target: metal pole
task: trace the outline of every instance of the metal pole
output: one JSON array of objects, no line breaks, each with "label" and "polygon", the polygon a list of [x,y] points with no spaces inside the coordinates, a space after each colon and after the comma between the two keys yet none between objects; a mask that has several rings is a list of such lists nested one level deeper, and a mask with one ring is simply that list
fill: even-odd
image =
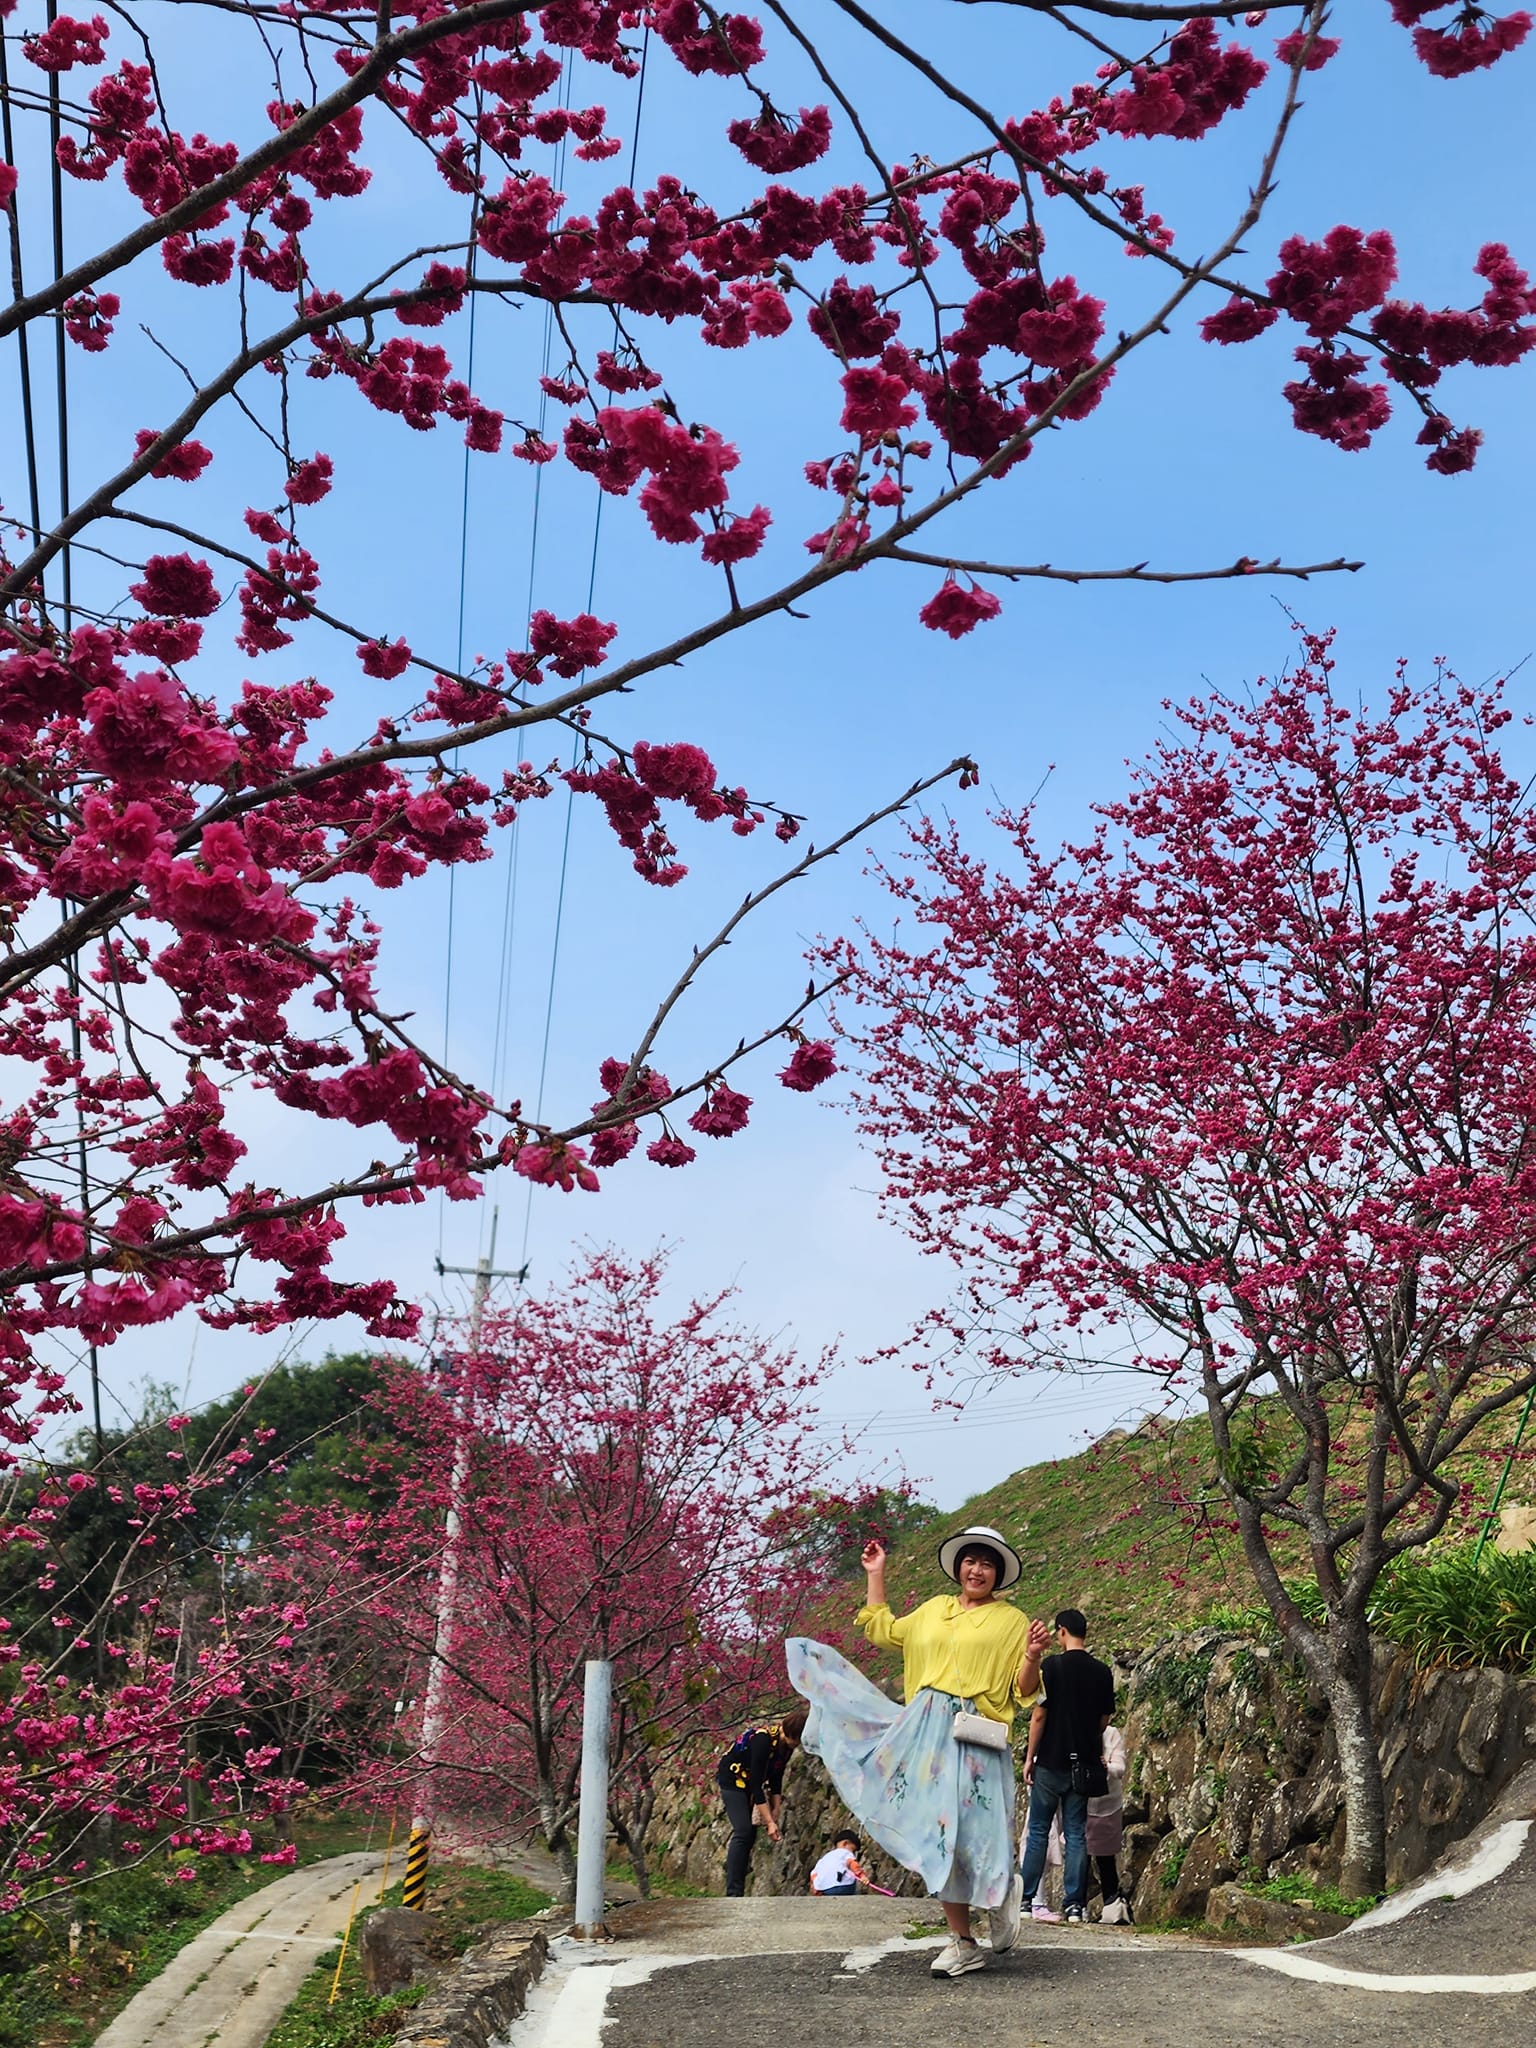
[{"label": "metal pole", "polygon": [[585,1669],[574,1936],[580,1940],[610,1940],[604,1921],[612,1664],[605,1660],[588,1660]]},{"label": "metal pole", "polygon": [[1492,1526],[1498,1516],[1510,1470],[1521,1444],[1536,1398],[1536,1385],[1528,1395],[1517,1433],[1505,1462],[1491,1507],[1484,1519],[1474,1554],[1474,1567],[1479,1562]]},{"label": "metal pole", "polygon": [[[407,1872],[402,1901],[407,1908],[424,1908],[432,1826],[432,1776],[443,1731],[448,1671],[446,1653],[452,1632],[459,1568],[460,1503],[468,1476],[469,1432],[463,1429],[456,1441],[431,1647],[429,1651],[420,1746],[421,1770],[417,1808],[412,1821],[407,1853]],[[523,1278],[526,1271],[500,1274],[494,1264],[499,1208],[493,1211],[489,1250],[475,1265],[468,1348],[470,1355],[478,1354],[485,1307],[494,1278]],[[439,1260],[438,1272],[462,1272],[466,1269],[443,1267]]]}]

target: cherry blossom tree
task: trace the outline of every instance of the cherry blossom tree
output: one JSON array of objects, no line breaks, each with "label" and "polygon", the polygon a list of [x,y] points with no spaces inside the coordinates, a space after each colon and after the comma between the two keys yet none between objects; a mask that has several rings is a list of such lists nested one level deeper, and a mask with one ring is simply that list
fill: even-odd
[{"label": "cherry blossom tree", "polygon": [[[829,1575],[791,1546],[790,1527],[826,1466],[830,1446],[814,1425],[814,1396],[828,1360],[811,1365],[723,1322],[724,1292],[665,1318],[660,1299],[665,1263],[592,1251],[561,1287],[485,1319],[478,1352],[449,1354],[432,1376],[402,1371],[382,1401],[393,1439],[408,1450],[388,1463],[397,1494],[379,1513],[322,1507],[294,1513],[280,1556],[330,1580],[368,1586],[369,1621],[351,1621],[348,1639],[386,1641],[407,1662],[402,1686],[417,1702],[403,1732],[407,1751],[419,1738],[427,1659],[434,1645],[445,1669],[441,1731],[419,1763],[431,1812],[461,1832],[532,1825],[571,1875],[585,1660],[614,1663],[611,1818],[643,1887],[657,1766],[706,1730],[718,1736],[745,1713],[783,1694],[782,1637]],[[439,1623],[446,1509],[457,1508],[450,1611]],[[365,1759],[357,1782],[370,1785],[378,1765]]]},{"label": "cherry blossom tree", "polygon": [[[606,1061],[597,1098],[544,1117],[429,1049],[383,981],[390,894],[429,873],[488,858],[495,833],[563,783],[597,803],[646,882],[679,882],[678,818],[794,837],[800,822],[687,740],[646,738],[645,681],[863,571],[908,573],[922,624],[958,637],[999,612],[998,587],[1026,578],[1297,576],[1351,564],[1235,560],[1189,567],[968,561],[945,554],[939,527],[967,501],[1000,495],[1041,443],[1111,400],[1118,365],[1187,318],[1226,348],[1282,325],[1300,341],[1286,395],[1300,430],[1356,451],[1404,413],[1438,473],[1466,468],[1479,439],[1450,394],[1458,368],[1508,365],[1530,346],[1531,288],[1511,253],[1468,237],[1469,304],[1445,310],[1397,295],[1397,243],[1376,224],[1280,242],[1277,264],[1245,257],[1297,137],[1306,77],[1342,56],[1320,0],[1232,10],[1090,0],[1066,8],[993,0],[1000,36],[1029,14],[1054,53],[1054,89],[971,85],[945,68],[946,6],[932,8],[921,48],[855,0],[765,7],[762,21],[691,0],[421,0],[360,10],[345,0],[211,0],[177,7],[174,52],[131,4],[85,18],[8,0],[0,45],[1,181],[14,291],[0,318],[16,377],[0,579],[0,1050],[9,1092],[0,1157],[0,1416],[13,1446],[66,1403],[65,1358],[187,1311],[218,1329],[353,1314],[379,1339],[407,1337],[418,1313],[388,1279],[340,1281],[328,1271],[354,1205],[473,1198],[497,1166],[572,1191],[640,1149],[665,1168],[742,1129],[751,1105],[737,1064],[788,1031],[787,1087],[810,1088],[831,1058],[802,1019],[824,991],[721,1042],[715,1063],[673,1082],[657,1062],[675,1008],[744,912],[697,951],[635,1044]],[[506,618],[502,653],[465,662],[406,640],[384,605],[360,617],[328,589],[320,529],[337,509],[383,549],[390,517],[325,445],[362,416],[379,436],[452,432],[478,462],[562,466],[602,500],[635,500],[624,543],[695,563],[690,615],[663,645],[540,600]],[[767,475],[691,397],[704,349],[763,351],[803,328],[818,347],[788,474]],[[1142,183],[1119,182],[1134,150],[1197,142],[1232,123],[1250,146],[1224,231],[1194,257]],[[706,196],[665,170],[637,189],[615,162],[634,141],[636,78],[665,65],[733,148],[736,169]],[[1424,65],[1448,81],[1518,48],[1528,16],[1391,0]],[[818,38],[834,27],[926,94],[941,152],[895,155]],[[467,360],[469,308],[507,333],[527,307],[547,312],[553,357],[511,404],[485,396]],[[326,1124],[339,1141],[328,1177],[283,1179],[255,1141],[276,1107]],[[62,409],[71,392],[121,429],[56,452],[43,427],[44,391]],[[146,365],[172,363],[182,399],[138,418]],[[196,49],[225,98],[200,122],[181,54]],[[847,841],[809,852],[747,907]],[[806,478],[825,509],[795,532]],[[612,737],[594,723],[606,699],[627,718]]]},{"label": "cherry blossom tree", "polygon": [[[247,1468],[261,1458],[271,1431],[225,1428],[193,1458],[176,1448],[187,1436],[189,1417],[164,1410],[101,1446],[93,1436],[52,1458],[11,1467],[0,1487],[0,1661],[0,1913],[90,1881],[104,1871],[172,1849],[241,1854],[252,1848],[251,1826],[285,1814],[302,1789],[282,1749],[252,1727],[252,1675],[282,1671],[309,1618],[288,1583],[242,1599],[214,1538],[219,1504],[239,1497]],[[273,1850],[267,1860],[291,1861],[290,1848]]]},{"label": "cherry blossom tree", "polygon": [[[1000,819],[1013,853],[994,868],[935,823],[915,833],[915,868],[892,882],[916,929],[835,951],[854,976],[850,1027],[868,1064],[860,1113],[882,1156],[890,1198],[926,1250],[958,1260],[965,1283],[944,1331],[997,1368],[1131,1369],[1203,1401],[1242,1550],[1279,1627],[1330,1706],[1347,1800],[1344,1884],[1362,1896],[1383,1885],[1385,1817],[1372,1710],[1368,1601],[1383,1569],[1445,1528],[1458,1507],[1468,1451],[1536,1379],[1536,812],[1497,740],[1510,718],[1502,686],[1471,690],[1443,671],[1424,687],[1398,672],[1377,711],[1350,710],[1335,691],[1329,637],[1305,633],[1295,670],[1242,701],[1194,701],[1084,844],[1043,850],[1027,812]],[[1276,1545],[1302,1547],[1323,1596],[1321,1623],[1302,1614],[1282,1578]]]}]

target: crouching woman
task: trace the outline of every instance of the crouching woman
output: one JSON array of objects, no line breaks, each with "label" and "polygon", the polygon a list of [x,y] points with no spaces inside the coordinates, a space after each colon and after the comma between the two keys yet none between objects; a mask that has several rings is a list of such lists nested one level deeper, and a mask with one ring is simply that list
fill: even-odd
[{"label": "crouching woman", "polygon": [[862,1553],[868,1593],[857,1620],[871,1643],[902,1652],[905,1706],[898,1708],[850,1663],[825,1644],[795,1637],[786,1645],[790,1681],[810,1705],[802,1746],[823,1760],[842,1799],[871,1837],[941,1900],[952,1939],[931,1965],[934,1976],[957,1977],[985,1966],[972,1926],[973,1908],[987,1909],[992,1950],[1011,1948],[1018,1933],[1019,1901],[1013,1833],[1016,1781],[1008,1738],[1016,1708],[1034,1704],[1048,1631],[998,1595],[1016,1583],[1022,1569],[1017,1555],[996,1530],[974,1526],[946,1540],[939,1552],[941,1566],[958,1588],[896,1618],[886,1599],[884,1546],[872,1541]]}]

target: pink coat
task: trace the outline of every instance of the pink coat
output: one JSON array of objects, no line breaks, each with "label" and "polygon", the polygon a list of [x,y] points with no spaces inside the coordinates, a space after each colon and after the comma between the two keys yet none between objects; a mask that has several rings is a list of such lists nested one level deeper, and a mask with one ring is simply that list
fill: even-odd
[{"label": "pink coat", "polygon": [[1123,1787],[1127,1766],[1127,1757],[1123,1732],[1112,1724],[1105,1732],[1103,1755],[1109,1782],[1108,1794],[1089,1799],[1086,1826],[1087,1851],[1092,1856],[1116,1857],[1120,1853],[1123,1837]]}]

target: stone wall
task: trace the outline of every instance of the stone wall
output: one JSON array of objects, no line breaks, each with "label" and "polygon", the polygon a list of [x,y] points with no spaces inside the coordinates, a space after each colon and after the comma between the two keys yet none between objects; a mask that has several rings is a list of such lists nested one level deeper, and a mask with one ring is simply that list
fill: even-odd
[{"label": "stone wall", "polygon": [[[1208,1631],[1168,1640],[1117,1673],[1129,1753],[1123,1874],[1131,1876],[1138,1919],[1199,1918],[1215,1887],[1300,1873],[1331,1884],[1341,1868],[1344,1828],[1342,1788],[1327,1713],[1285,1652],[1241,1638]],[[1378,1723],[1389,1813],[1389,1883],[1408,1883],[1490,1810],[1503,1787],[1536,1753],[1536,1683],[1497,1671],[1419,1672],[1407,1657],[1377,1646]],[[804,1891],[812,1864],[850,1819],[816,1759],[800,1756],[787,1774],[784,1841],[775,1847],[760,1835],[748,1891],[773,1894]],[[652,1849],[658,1871],[716,1893],[722,1889],[726,1829],[711,1778],[712,1758],[658,1802]],[[921,1896],[918,1880],[876,1852],[867,1860],[875,1879],[903,1896]]]}]

